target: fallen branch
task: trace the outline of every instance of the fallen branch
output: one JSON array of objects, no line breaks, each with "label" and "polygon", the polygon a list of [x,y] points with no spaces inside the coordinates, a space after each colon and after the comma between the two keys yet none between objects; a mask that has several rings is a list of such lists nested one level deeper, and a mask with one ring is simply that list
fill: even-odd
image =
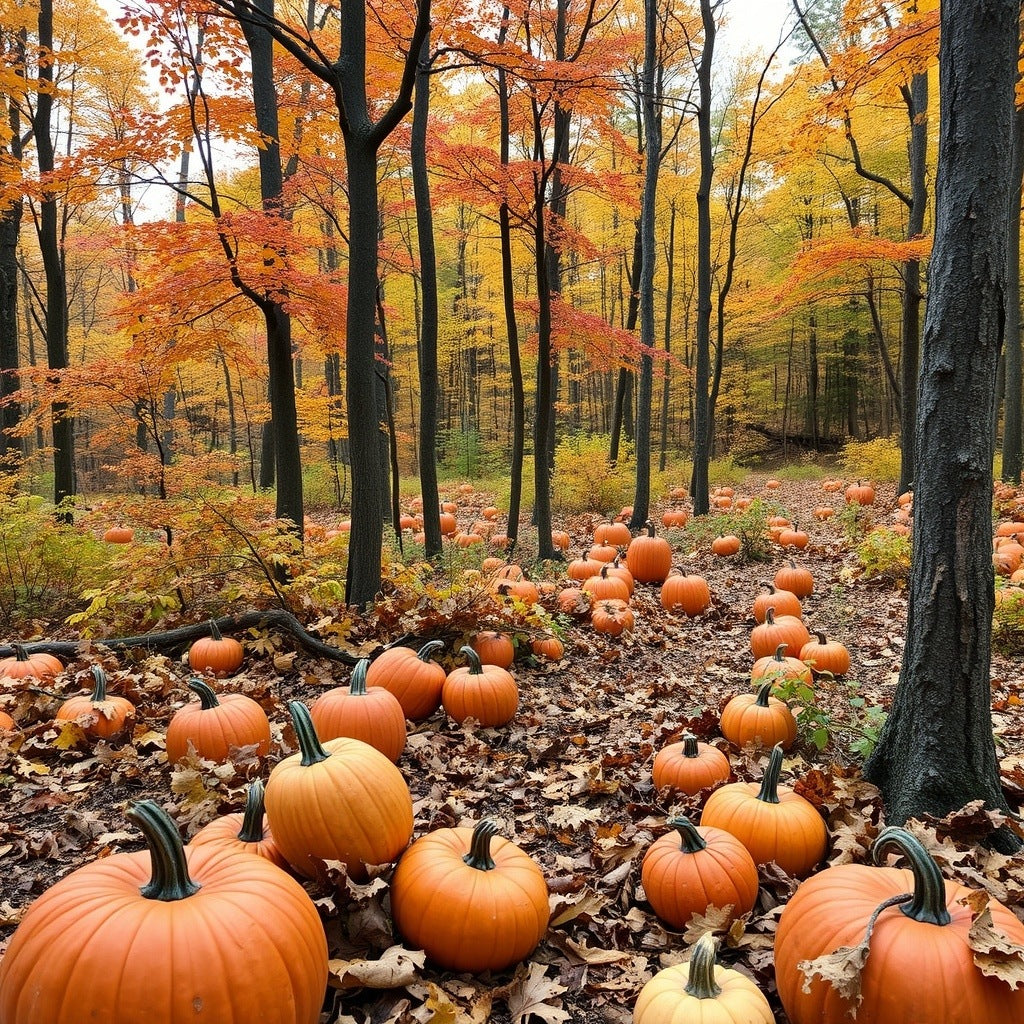
[{"label": "fallen branch", "polygon": [[[179,627],[171,630],[126,637],[72,641],[44,640],[21,644],[28,653],[44,652],[66,659],[73,659],[93,645],[115,650],[142,648],[159,652],[172,652],[186,647],[196,640],[211,635],[210,620],[201,623]],[[324,642],[308,632],[294,615],[283,610],[272,610],[248,612],[237,616],[227,616],[213,620],[222,634],[230,634],[253,628],[277,630],[290,636],[300,648],[314,655],[354,666],[359,659],[355,655]],[[0,645],[0,657],[14,656],[15,651],[12,645]]]}]

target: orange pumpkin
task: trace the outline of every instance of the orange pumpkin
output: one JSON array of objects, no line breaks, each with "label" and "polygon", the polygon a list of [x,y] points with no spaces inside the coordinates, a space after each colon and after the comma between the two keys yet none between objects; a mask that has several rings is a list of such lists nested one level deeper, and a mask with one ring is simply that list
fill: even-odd
[{"label": "orange pumpkin", "polygon": [[845,490],[844,495],[847,503],[865,506],[873,504],[875,499],[875,492],[870,483],[863,483],[859,480],[855,483],[851,483]]},{"label": "orange pumpkin", "polygon": [[585,558],[579,558],[569,562],[566,569],[566,573],[569,579],[579,582],[582,582],[599,573],[603,565],[607,563],[595,559]]},{"label": "orange pumpkin", "polygon": [[773,655],[760,658],[755,663],[751,671],[751,680],[759,685],[766,680],[775,685],[797,680],[809,686],[813,683],[812,670],[803,660],[785,655],[785,645],[780,643]]},{"label": "orange pumpkin", "polygon": [[782,745],[778,743],[772,750],[761,784],[738,782],[725,785],[714,791],[706,803],[700,819],[701,825],[723,828],[741,841],[757,864],[774,862],[787,873],[798,878],[806,877],[826,854],[828,838],[824,820],[813,805],[790,788],[778,784],[784,755]]},{"label": "orange pumpkin", "polygon": [[106,691],[107,679],[106,673],[98,664],[91,667],[94,684],[91,695],[76,695],[63,702],[54,718],[56,722],[78,722],[86,739],[102,738],[111,740],[132,736],[136,719],[136,709],[133,703],[123,696],[108,695]]},{"label": "orange pumpkin", "polygon": [[495,664],[483,664],[475,649],[464,645],[460,650],[468,659],[469,665],[457,668],[448,674],[442,692],[442,704],[447,714],[460,724],[470,718],[475,718],[483,727],[497,727],[508,723],[514,716],[518,706],[519,690],[514,678],[505,668]]},{"label": "orange pumpkin", "polygon": [[367,671],[371,661],[367,657],[356,662],[349,687],[334,687],[320,694],[310,708],[310,716],[319,737],[324,740],[346,737],[362,740],[381,752],[392,762],[397,762],[405,748],[407,737],[404,711],[397,697],[383,686],[367,687]]},{"label": "orange pumpkin", "polygon": [[703,789],[708,788],[728,779],[731,771],[728,757],[717,747],[710,744],[699,742],[694,734],[686,732],[681,742],[669,744],[660,750],[655,758],[652,769],[653,782],[657,789],[668,786],[688,795],[695,795]]},{"label": "orange pumpkin", "polygon": [[482,663],[506,669],[510,668],[515,658],[515,645],[512,637],[506,634],[491,630],[477,633],[471,641],[472,648]]},{"label": "orange pumpkin", "polygon": [[661,519],[662,525],[666,528],[682,528],[686,526],[689,518],[688,512],[684,509],[667,509],[662,515]]},{"label": "orange pumpkin", "polygon": [[769,680],[760,686],[756,694],[746,693],[733,696],[721,713],[720,728],[723,736],[739,747],[754,742],[767,746],[782,745],[783,749],[789,749],[796,740],[797,728],[795,718],[785,703],[770,694],[773,683]]},{"label": "orange pumpkin", "polygon": [[261,857],[285,870],[290,869],[287,860],[278,849],[265,817],[264,800],[264,782],[260,779],[254,779],[247,788],[244,811],[219,816],[208,823],[195,834],[190,841],[189,846],[216,845],[225,850],[237,850]]},{"label": "orange pumpkin", "polygon": [[834,676],[845,676],[850,669],[851,661],[849,651],[841,642],[827,640],[824,632],[817,631],[814,638],[802,647],[799,656],[801,661],[808,664],[815,675],[827,672]]},{"label": "orange pumpkin", "polygon": [[434,640],[426,643],[417,652],[403,646],[389,648],[372,661],[366,672],[366,684],[370,687],[380,686],[392,693],[399,701],[405,717],[413,721],[419,721],[432,715],[440,705],[442,689],[446,673],[442,666],[431,660],[431,654],[444,648],[444,641]]},{"label": "orange pumpkin", "polygon": [[104,533],[102,538],[106,543],[123,544],[131,543],[134,538],[134,532],[131,528],[119,526],[110,526]]},{"label": "orange pumpkin", "polygon": [[726,557],[737,554],[740,551],[741,545],[740,537],[730,534],[720,535],[712,541],[711,548],[713,554],[722,557]]},{"label": "orange pumpkin", "polygon": [[168,763],[173,765],[186,756],[190,742],[199,757],[218,762],[228,761],[231,749],[255,745],[257,757],[265,756],[269,751],[271,736],[269,722],[263,708],[248,696],[238,693],[217,694],[207,683],[197,677],[188,680],[188,687],[200,697],[198,702],[192,701],[176,711],[167,728],[165,742]]},{"label": "orange pumpkin", "polygon": [[778,543],[784,547],[792,547],[800,549],[806,548],[809,542],[809,536],[805,531],[801,530],[794,524],[791,528],[783,528],[780,532],[778,538]]},{"label": "orange pumpkin", "polygon": [[564,655],[564,644],[557,636],[548,636],[535,638],[531,642],[531,649],[535,656],[550,661],[560,661]]},{"label": "orange pumpkin", "polygon": [[197,640],[190,646],[188,656],[190,669],[197,672],[208,671],[218,675],[228,675],[235,672],[242,664],[244,657],[243,645],[231,637],[223,637],[216,620],[209,620],[210,637]]},{"label": "orange pumpkin", "polygon": [[661,588],[660,595],[661,605],[669,612],[681,611],[688,616],[695,616],[704,612],[711,604],[711,596],[707,581],[702,576],[674,574],[666,578]]},{"label": "orange pumpkin", "polygon": [[592,606],[592,598],[590,594],[583,591],[579,588],[567,587],[559,591],[557,598],[558,609],[561,613],[569,615],[590,615]]},{"label": "orange pumpkin", "polygon": [[785,656],[796,657],[804,646],[811,638],[808,630],[801,620],[794,616],[782,615],[776,616],[773,607],[766,609],[764,622],[754,627],[751,633],[751,649],[755,658],[771,657],[782,643],[785,647]]},{"label": "orange pumpkin", "polygon": [[672,548],[666,539],[655,535],[655,527],[650,520],[645,525],[647,533],[638,535],[630,543],[626,553],[626,564],[635,581],[663,583],[670,573],[672,566]]},{"label": "orange pumpkin", "polygon": [[609,563],[619,556],[619,549],[613,545],[605,544],[595,544],[587,551],[587,560],[594,561],[603,564]]},{"label": "orange pumpkin", "polygon": [[779,569],[775,574],[774,581],[775,586],[782,590],[788,590],[802,600],[813,593],[814,586],[813,577],[810,571],[803,567],[798,567],[793,560],[789,560],[787,564]]},{"label": "orange pumpkin", "polygon": [[596,602],[591,612],[591,623],[596,632],[612,636],[619,636],[623,633],[632,631],[635,624],[635,616],[624,600],[613,598],[606,598]]},{"label": "orange pumpkin", "polygon": [[605,564],[599,573],[584,581],[580,589],[585,592],[590,594],[595,601],[607,598],[615,598],[629,602],[631,592],[626,580],[619,576],[609,574],[609,567]]},{"label": "orange pumpkin", "polygon": [[616,547],[627,547],[631,542],[633,538],[628,526],[624,522],[601,523],[594,529],[593,538],[595,543],[601,545],[608,545]]},{"label": "orange pumpkin", "polygon": [[0,679],[20,679],[33,678],[42,683],[49,683],[65,668],[58,658],[44,652],[29,653],[24,645],[15,643],[11,645],[15,655],[0,660]]},{"label": "orange pumpkin", "polygon": [[796,595],[789,591],[777,589],[773,583],[765,582],[760,585],[768,589],[766,593],[760,594],[755,598],[752,611],[755,622],[759,624],[765,621],[767,610],[772,607],[776,615],[790,615],[798,618],[802,617],[802,607],[799,599]]}]

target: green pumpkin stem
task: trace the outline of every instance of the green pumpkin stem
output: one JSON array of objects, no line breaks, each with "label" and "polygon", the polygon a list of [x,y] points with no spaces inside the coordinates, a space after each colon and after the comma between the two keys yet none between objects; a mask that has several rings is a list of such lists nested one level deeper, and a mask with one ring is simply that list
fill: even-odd
[{"label": "green pumpkin stem", "polygon": [[323,746],[318,736],[308,708],[302,701],[294,700],[288,702],[288,708],[301,753],[301,764],[304,768],[328,759],[330,755]]},{"label": "green pumpkin stem", "polygon": [[680,851],[691,854],[698,853],[706,848],[707,844],[694,825],[686,817],[676,816],[668,819],[666,824],[675,829],[679,834],[681,841]]},{"label": "green pumpkin stem", "polygon": [[783,750],[781,742],[772,749],[757,797],[760,801],[772,804],[779,804],[778,787],[783,760]]},{"label": "green pumpkin stem", "polygon": [[139,889],[143,898],[169,902],[185,899],[195,894],[202,887],[189,876],[184,849],[177,826],[162,808],[153,801],[145,800],[134,803],[124,814],[143,832],[151,856],[151,880]]},{"label": "green pumpkin stem", "polygon": [[100,665],[92,665],[91,670],[94,680],[94,685],[91,699],[93,703],[98,703],[106,700],[106,687],[107,679],[106,674]]},{"label": "green pumpkin stem", "polygon": [[694,946],[689,964],[689,972],[685,992],[696,999],[716,999],[722,991],[715,981],[716,945],[712,932],[705,932]]},{"label": "green pumpkin stem", "polygon": [[241,828],[236,837],[243,843],[257,843],[263,840],[264,832],[264,782],[260,779],[254,779],[248,787]]},{"label": "green pumpkin stem", "polygon": [[223,640],[222,634],[215,620],[211,618],[209,621],[210,634],[213,641],[218,642]]},{"label": "green pumpkin stem", "polygon": [[363,696],[367,695],[366,678],[367,671],[370,663],[370,658],[363,658],[359,660],[354,668],[349,687],[349,694],[355,696]]},{"label": "green pumpkin stem", "polygon": [[433,653],[443,649],[445,645],[443,641],[435,639],[427,642],[417,652],[417,658],[425,663],[429,662]]},{"label": "green pumpkin stem", "polygon": [[475,649],[468,645],[465,645],[460,648],[460,653],[464,654],[469,661],[468,674],[473,675],[483,674],[483,667],[479,656]]},{"label": "green pumpkin stem", "polygon": [[211,710],[219,706],[219,701],[215,692],[210,685],[198,677],[192,677],[187,682],[188,688],[197,694],[200,699],[202,710]]},{"label": "green pumpkin stem", "polygon": [[903,828],[891,826],[884,829],[878,836],[872,849],[872,857],[875,864],[880,864],[886,847],[895,846],[907,859],[914,877],[914,885],[911,902],[900,907],[903,913],[916,921],[938,925],[950,924],[951,917],[946,907],[944,879],[936,863],[917,838]]},{"label": "green pumpkin stem", "polygon": [[683,751],[683,756],[687,758],[695,758],[699,757],[698,739],[692,732],[687,731],[682,735]]},{"label": "green pumpkin stem", "polygon": [[495,868],[495,863],[491,856],[490,851],[491,840],[499,831],[497,823],[490,819],[483,819],[475,827],[473,831],[470,850],[463,858],[464,863],[477,870],[488,871]]},{"label": "green pumpkin stem", "polygon": [[756,697],[755,704],[760,707],[769,707],[769,695],[775,680],[769,679],[759,686]]}]

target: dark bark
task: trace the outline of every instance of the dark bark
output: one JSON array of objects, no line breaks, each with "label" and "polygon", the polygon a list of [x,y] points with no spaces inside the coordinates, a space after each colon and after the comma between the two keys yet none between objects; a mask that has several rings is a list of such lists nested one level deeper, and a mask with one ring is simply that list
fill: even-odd
[{"label": "dark bark", "polygon": [[[1010,0],[983,0],[971,5],[942,4],[940,48],[940,131],[936,191],[936,229],[930,268],[931,285],[923,338],[915,458],[914,542],[906,642],[898,687],[878,745],[865,766],[865,775],[881,788],[889,825],[927,813],[940,817],[978,798],[992,809],[1011,810],[1001,789],[991,722],[990,635],[994,601],[991,550],[992,435],[990,419],[1004,319],[1008,204],[990,200],[1010,193],[1014,84],[1017,64],[1019,4]],[[1018,849],[1021,841],[1004,828],[993,837],[1000,849]]]},{"label": "dark bark", "polygon": [[[675,239],[677,208],[674,198],[670,203],[670,217],[668,246],[666,256],[666,266],[665,315],[663,335],[663,342],[666,355],[671,352],[672,318],[674,294],[674,277]],[[671,362],[666,358],[663,373],[660,419],[660,438],[659,471],[665,473],[667,462],[668,433],[671,389]]]},{"label": "dark bark", "polygon": [[[627,367],[621,367],[618,372],[613,406],[611,434],[609,453],[609,461],[613,466],[619,458],[620,437],[624,433],[628,440],[634,436],[629,411],[631,403],[633,375]],[[629,270],[629,281],[630,293],[627,305],[627,313],[624,328],[629,331],[634,331],[638,322],[639,310],[639,291],[642,262],[642,237],[641,226],[639,218],[636,223],[632,260]]]},{"label": "dark bark", "polygon": [[421,298],[420,330],[417,349],[420,393],[418,454],[426,557],[435,558],[442,553],[442,538],[439,521],[439,498],[436,454],[437,441],[439,381],[438,376],[438,301],[436,260],[426,151],[430,87],[428,34],[424,39],[420,50],[415,89],[411,135],[411,170],[414,195],[420,270]]},{"label": "dark bark", "polygon": [[1004,346],[1005,366],[1005,391],[1002,454],[1002,479],[1017,484],[1021,483],[1022,463],[1022,368],[1020,288],[1020,225],[1024,168],[1024,108],[1018,108],[1014,113],[1013,155],[1009,210],[1006,295],[1006,320]]}]

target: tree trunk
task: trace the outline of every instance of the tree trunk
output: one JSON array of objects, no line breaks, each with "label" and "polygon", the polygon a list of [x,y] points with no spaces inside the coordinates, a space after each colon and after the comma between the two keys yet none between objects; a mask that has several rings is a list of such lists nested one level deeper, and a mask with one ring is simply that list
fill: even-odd
[{"label": "tree trunk", "polygon": [[1005,392],[1002,453],[1002,479],[1017,484],[1021,483],[1022,463],[1022,385],[1021,315],[1020,304],[1020,228],[1022,193],[1022,176],[1024,172],[1024,107],[1014,113],[1012,177],[1009,210],[1004,353],[1005,357]]},{"label": "tree trunk", "polygon": [[[914,541],[906,642],[898,687],[879,744],[864,768],[866,776],[881,787],[889,825],[926,813],[940,817],[979,798],[990,808],[1010,810],[1001,789],[991,722],[990,635],[994,600],[991,555],[992,438],[990,419],[1003,324],[1008,203],[990,201],[1011,194],[1011,138],[1017,54],[1019,4],[1010,0],[981,0],[969,6],[947,2],[941,8],[940,51],[941,118],[937,175],[935,240],[930,263],[930,292],[923,337],[915,459]],[[1009,851],[1020,847],[1020,841],[1005,829],[995,835],[995,844]]]}]

